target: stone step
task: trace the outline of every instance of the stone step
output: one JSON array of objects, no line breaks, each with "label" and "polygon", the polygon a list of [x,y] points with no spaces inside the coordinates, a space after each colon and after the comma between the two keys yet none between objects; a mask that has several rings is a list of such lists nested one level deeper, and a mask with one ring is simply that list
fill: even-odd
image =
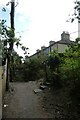
[{"label": "stone step", "polygon": [[34,89],[34,93],[38,93],[43,91],[40,89]]},{"label": "stone step", "polygon": [[41,89],[43,90],[46,89],[47,86],[43,85],[41,85],[40,88]]}]

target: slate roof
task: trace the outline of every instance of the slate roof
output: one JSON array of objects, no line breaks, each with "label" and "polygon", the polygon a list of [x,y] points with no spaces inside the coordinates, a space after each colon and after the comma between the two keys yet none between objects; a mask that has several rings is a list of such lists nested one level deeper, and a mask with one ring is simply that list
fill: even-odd
[{"label": "slate roof", "polygon": [[[42,50],[45,50],[52,46],[54,46],[54,44],[66,44],[67,45],[74,44],[74,41],[72,41],[68,39],[69,40],[60,40],[55,42],[47,47],[46,47]],[[29,57],[35,56],[37,54],[41,52],[41,49],[40,51],[35,53],[36,54],[34,54]]]},{"label": "slate roof", "polygon": [[62,40],[58,41],[58,43],[63,44],[70,44],[74,43],[74,41],[68,40]]}]

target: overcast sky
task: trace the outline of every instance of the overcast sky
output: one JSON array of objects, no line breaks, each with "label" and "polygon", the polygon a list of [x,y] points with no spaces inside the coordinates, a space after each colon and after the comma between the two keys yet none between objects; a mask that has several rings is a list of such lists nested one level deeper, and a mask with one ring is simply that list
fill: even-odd
[{"label": "overcast sky", "polygon": [[[29,51],[30,55],[36,52],[36,50],[41,48],[42,45],[48,46],[50,40],[57,41],[61,39],[61,33],[64,31],[68,31],[70,34],[71,40],[74,40],[78,35],[79,34],[75,31],[78,31],[78,27],[77,20],[73,23],[67,22],[65,21],[69,19],[69,16],[67,15],[74,13],[74,0],[18,0],[19,4],[18,5],[15,9],[15,28],[16,36],[21,36],[21,41],[25,46],[29,48]],[[5,18],[7,20],[7,24],[10,25],[10,19],[9,15],[10,11],[10,5],[9,5],[6,13],[2,13],[2,18]],[[10,1],[8,0],[0,0],[0,8],[1,10],[1,6],[6,5],[7,1]],[[21,56],[22,54],[22,52],[19,48],[18,52]]]}]

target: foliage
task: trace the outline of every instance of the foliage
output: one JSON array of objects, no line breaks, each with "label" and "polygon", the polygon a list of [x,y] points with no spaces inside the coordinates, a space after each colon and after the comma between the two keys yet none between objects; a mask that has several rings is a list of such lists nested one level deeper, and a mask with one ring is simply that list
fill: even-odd
[{"label": "foliage", "polygon": [[61,63],[61,59],[60,56],[57,51],[53,51],[53,53],[52,51],[48,57],[47,61],[48,71],[48,81],[52,83],[52,85],[56,86],[54,87],[59,87],[60,86],[59,73],[59,69],[58,71],[59,67],[60,63]]},{"label": "foliage", "polygon": [[[61,61],[60,62],[60,57],[58,53],[55,51],[54,52],[49,55],[50,56],[42,55],[42,53],[39,57],[30,59],[29,60],[28,62],[25,58],[25,61],[23,65],[23,67],[21,71],[21,74],[23,74],[23,79],[22,77],[23,81],[37,80],[41,78],[43,78],[45,83],[47,81],[52,83],[53,85],[55,82],[56,87],[58,82],[59,84],[58,80],[59,82],[58,75],[58,71],[59,73],[58,69],[59,65]],[[20,68],[19,65],[17,69],[19,72]]]},{"label": "foliage", "polygon": [[[24,52],[25,56],[27,53],[28,48],[27,48],[20,43],[20,38],[16,38],[14,34],[14,30],[11,28],[5,25],[6,21],[4,20],[0,20],[0,31],[1,41],[0,39],[1,43],[0,45],[1,49],[1,52],[0,52],[2,59],[2,64],[0,65],[5,65],[6,61],[7,58],[7,70],[8,68],[7,73],[6,82],[7,90],[9,87],[9,81],[11,81],[15,78],[13,77],[14,75],[14,64],[16,66],[17,63],[21,62],[20,57],[14,50],[14,45],[18,46],[16,47],[20,46]],[[9,75],[7,74],[10,73]]]},{"label": "foliage", "polygon": [[80,44],[78,42],[80,39],[79,37],[77,40],[76,38],[76,43],[70,46],[69,51],[68,49],[65,53],[65,58],[62,60],[65,61],[61,64],[59,70],[60,68],[60,73],[61,79],[65,82],[63,83],[73,84],[75,87],[78,82],[78,85],[80,85],[80,74],[79,76],[80,72]]},{"label": "foliage", "polygon": [[72,22],[76,19],[78,19],[79,23],[80,21],[80,1],[79,0],[75,2],[74,13],[72,16],[71,21]]},{"label": "foliage", "polygon": [[[22,74],[23,74],[22,79],[24,81],[31,81],[39,79],[41,72],[41,67],[40,60],[36,58],[37,59],[31,59],[30,61],[24,62],[25,63],[21,64],[22,66],[21,75]],[[20,71],[20,67],[21,67],[20,65],[17,65],[16,70],[19,71]],[[19,76],[19,73],[17,72],[16,76]],[[18,81],[18,79],[15,80]]]},{"label": "foliage", "polygon": [[52,54],[51,52],[47,60],[48,62],[48,66],[51,68],[49,69],[55,70],[57,67],[58,69],[58,67],[60,63],[60,57],[57,51],[53,51]]},{"label": "foliage", "polygon": [[16,45],[17,47],[20,46],[26,55],[28,49],[29,48],[27,48],[20,43],[20,39],[18,38],[13,37],[14,35],[13,36],[14,32],[12,28],[11,30],[11,28],[6,26],[5,23],[7,21],[3,20],[0,20],[0,28],[1,28],[0,32],[1,38],[1,42],[3,46],[2,49],[2,54],[1,52],[3,59],[3,60],[7,58],[7,57],[11,58],[9,57],[14,56],[14,48],[12,52],[10,49],[10,44],[12,43]]}]

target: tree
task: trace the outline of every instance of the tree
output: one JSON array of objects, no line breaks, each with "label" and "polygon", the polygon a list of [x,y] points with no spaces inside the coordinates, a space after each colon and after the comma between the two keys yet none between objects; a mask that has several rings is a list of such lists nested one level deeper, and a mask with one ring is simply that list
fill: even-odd
[{"label": "tree", "polygon": [[71,18],[71,22],[72,22],[76,19],[78,19],[79,24],[80,22],[80,1],[78,0],[79,1],[75,0],[77,1],[73,3],[75,3],[74,12],[74,13]]},{"label": "tree", "polygon": [[14,32],[12,28],[11,30],[11,28],[6,26],[5,23],[7,21],[3,20],[0,20],[1,31],[0,32],[1,38],[1,42],[3,46],[2,49],[2,54],[1,52],[2,56],[2,59],[3,63],[2,61],[3,65],[4,65],[6,61],[7,58],[7,81],[6,79],[7,83],[6,81],[7,85],[6,83],[6,88],[9,89],[9,84],[10,78],[9,80],[10,77],[8,73],[10,68],[12,67],[12,63],[11,58],[14,54],[14,50],[11,51],[10,46],[11,43],[15,44],[18,48],[19,45],[22,49],[23,50],[25,51],[23,52],[27,52],[27,49],[29,48],[27,48],[20,43],[20,39],[18,38],[13,37]]},{"label": "tree", "polygon": [[62,74],[60,74],[62,81],[63,79],[65,84],[66,83],[73,84],[75,88],[77,83],[80,87],[80,74],[79,76],[80,72],[80,43],[79,45],[80,38],[77,38],[75,43],[70,46],[69,48],[70,49],[66,51],[64,55],[65,56],[63,60],[63,62],[60,67],[60,73]]}]

